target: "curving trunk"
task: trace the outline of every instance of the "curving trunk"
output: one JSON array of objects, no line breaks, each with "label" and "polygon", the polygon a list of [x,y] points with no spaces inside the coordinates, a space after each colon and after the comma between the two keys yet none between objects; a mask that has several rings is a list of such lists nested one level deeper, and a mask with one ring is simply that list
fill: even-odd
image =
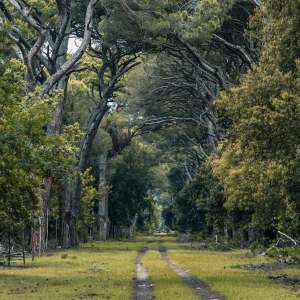
[{"label": "curving trunk", "polygon": [[[81,177],[80,173],[84,172],[88,163],[88,159],[93,142],[101,122],[107,111],[106,101],[105,101],[98,105],[90,117],[86,131],[81,143],[78,166],[77,165],[78,174],[71,178],[64,184],[62,193],[61,194],[61,210],[62,230],[61,243],[63,248],[77,247],[79,244],[79,240],[77,230],[77,221],[79,216],[80,210],[81,184]],[[108,231],[109,225],[109,221],[99,223],[103,229],[102,232]]]}]

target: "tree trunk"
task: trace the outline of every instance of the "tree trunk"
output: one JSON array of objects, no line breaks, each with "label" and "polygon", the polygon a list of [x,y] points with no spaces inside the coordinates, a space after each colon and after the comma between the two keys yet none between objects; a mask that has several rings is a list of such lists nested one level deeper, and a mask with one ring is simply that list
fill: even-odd
[{"label": "tree trunk", "polygon": [[129,228],[129,238],[132,239],[134,238],[135,233],[136,225],[138,218],[138,214],[136,214],[133,219],[132,223]]},{"label": "tree trunk", "polygon": [[37,232],[32,234],[35,234],[37,240],[36,242],[38,247],[37,251],[40,255],[45,252],[47,248],[48,230],[48,220],[49,202],[53,180],[51,177],[50,177],[43,179],[43,184],[41,192],[40,201],[40,207],[41,209],[40,214],[38,218],[38,225]]},{"label": "tree trunk", "polygon": [[[52,186],[53,182],[53,178],[49,177],[44,179],[40,198],[40,203],[41,213],[39,217],[40,222],[39,223],[40,228],[39,229],[39,239],[38,243],[39,247],[38,251],[40,255],[46,251],[48,247],[48,219],[50,203],[51,191]],[[63,96],[59,98],[59,101],[54,112],[51,122],[46,130],[49,135],[60,134],[62,129],[63,118],[63,114],[66,100],[67,96],[67,84],[68,80],[67,76],[63,76],[58,83],[55,90],[59,90],[63,91]],[[61,54],[58,58],[56,64],[56,69],[60,69],[62,65],[66,62],[67,58],[67,54],[69,39],[68,35],[64,39],[59,50]]]},{"label": "tree trunk", "polygon": [[61,239],[62,239],[61,243],[63,248],[67,248],[78,247],[77,225],[76,227],[77,216],[74,210],[73,202],[74,194],[74,185],[76,184],[75,179],[70,178],[70,181],[64,185],[61,195],[61,210],[62,230]]},{"label": "tree trunk", "polygon": [[226,223],[224,226],[224,235],[227,240],[229,239],[228,225]]},{"label": "tree trunk", "polygon": [[[84,172],[86,168],[88,160],[89,155],[96,135],[99,127],[108,109],[107,104],[107,100],[103,101],[103,102],[98,104],[92,115],[90,117],[86,131],[83,139],[81,143],[80,157],[79,159],[78,168],[79,174],[75,178],[75,182],[71,194],[72,194],[71,203],[72,218],[75,220],[78,218],[80,210],[81,185],[80,173]],[[72,230],[76,230],[74,227]],[[74,222],[71,223],[74,224]]]},{"label": "tree trunk", "polygon": [[[61,132],[62,122],[63,115],[67,91],[68,72],[71,70],[80,59],[85,52],[90,42],[93,22],[94,8],[98,0],[90,0],[85,15],[85,26],[83,39],[81,45],[68,61],[67,59],[67,55],[69,39],[70,35],[66,33],[58,49],[58,54],[57,59],[55,62],[55,73],[43,84],[41,96],[47,94],[52,90],[63,90],[65,94],[61,98],[54,113],[52,121],[48,128],[48,134],[57,134]],[[68,228],[63,229],[68,232],[69,240],[68,245],[77,245],[76,220],[79,210],[77,202],[70,202],[71,211],[65,213],[65,215],[70,215],[70,218],[63,218],[63,225]],[[50,193],[48,193],[46,197],[42,200],[44,205],[42,209],[44,217],[46,212],[47,212],[50,198]],[[69,18],[65,32],[69,32],[71,18]],[[45,189],[51,191],[52,182],[49,181]],[[80,184],[78,189],[76,189],[76,193],[80,192]],[[41,238],[45,240],[44,234]],[[80,183],[80,178],[76,180]],[[48,223],[44,225],[48,228]],[[44,228],[42,231],[47,232]]]},{"label": "tree trunk", "polygon": [[25,229],[24,227],[22,234],[22,255],[23,265],[27,264],[26,263],[26,259],[25,248]]},{"label": "tree trunk", "polygon": [[101,154],[98,159],[99,163],[99,184],[98,189],[101,196],[101,199],[99,199],[97,218],[97,221],[99,233],[98,238],[99,236],[99,240],[104,241],[108,239],[109,232],[109,228],[108,205],[108,196],[107,175],[108,159],[107,154]]},{"label": "tree trunk", "polygon": [[8,266],[12,265],[11,264],[11,247],[12,249],[11,240],[11,228],[9,228],[8,237]]}]

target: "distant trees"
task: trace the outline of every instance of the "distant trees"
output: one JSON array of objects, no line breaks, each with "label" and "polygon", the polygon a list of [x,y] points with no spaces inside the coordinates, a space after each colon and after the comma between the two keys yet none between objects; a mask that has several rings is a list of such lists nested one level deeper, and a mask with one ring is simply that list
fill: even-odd
[{"label": "distant trees", "polygon": [[136,216],[137,228],[144,230],[151,229],[151,224],[156,222],[155,207],[155,203],[153,197],[153,177],[151,173],[151,167],[155,161],[153,158],[155,152],[150,145],[135,142],[122,153],[114,162],[114,170],[111,177],[111,186],[112,190],[109,196],[109,200],[108,204],[110,221],[112,226],[119,226],[130,227],[135,221]]},{"label": "distant trees", "polygon": [[[198,172],[194,179],[186,184],[176,195],[174,199],[174,206],[171,211],[175,214],[176,223],[172,225],[174,229],[181,231],[187,231],[202,232],[204,236],[207,236],[214,233],[222,233],[225,227],[230,224],[230,218],[227,214],[224,204],[225,199],[222,187],[217,180],[212,174],[211,168],[204,163],[198,170]],[[166,211],[167,214],[168,209]]]}]

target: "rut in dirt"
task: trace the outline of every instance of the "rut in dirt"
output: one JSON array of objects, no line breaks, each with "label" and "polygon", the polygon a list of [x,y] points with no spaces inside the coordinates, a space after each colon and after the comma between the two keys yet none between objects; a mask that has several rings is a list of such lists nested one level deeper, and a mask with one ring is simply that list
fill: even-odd
[{"label": "rut in dirt", "polygon": [[170,258],[165,247],[161,246],[160,248],[159,246],[159,251],[163,260],[167,262],[167,263],[170,267],[189,287],[193,289],[200,299],[205,300],[226,300],[223,296],[212,290],[211,290],[207,284],[195,277],[191,275],[186,271],[174,264]]},{"label": "rut in dirt", "polygon": [[135,261],[136,269],[136,273],[134,294],[134,300],[154,300],[155,298],[152,294],[153,290],[153,286],[149,278],[149,276],[147,268],[143,265],[142,260],[142,259],[148,250],[148,249],[149,248],[145,247],[140,250],[140,251]]}]

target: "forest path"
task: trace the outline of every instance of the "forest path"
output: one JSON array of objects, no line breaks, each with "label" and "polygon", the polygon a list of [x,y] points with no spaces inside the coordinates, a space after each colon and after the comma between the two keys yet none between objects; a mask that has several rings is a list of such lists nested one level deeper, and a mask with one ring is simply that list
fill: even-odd
[{"label": "forest path", "polygon": [[149,276],[147,268],[143,265],[142,260],[143,257],[147,252],[149,250],[148,247],[143,247],[140,251],[135,261],[136,269],[136,277],[135,281],[134,298],[136,300],[153,300],[156,298],[152,296],[152,285]]},{"label": "forest path", "polygon": [[212,290],[211,290],[207,284],[195,277],[189,274],[189,272],[179,267],[175,264],[172,261],[167,252],[167,249],[163,246],[159,246],[159,251],[161,255],[161,257],[178,276],[191,288],[192,288],[199,297],[200,299],[205,300],[225,300],[225,298]]}]

